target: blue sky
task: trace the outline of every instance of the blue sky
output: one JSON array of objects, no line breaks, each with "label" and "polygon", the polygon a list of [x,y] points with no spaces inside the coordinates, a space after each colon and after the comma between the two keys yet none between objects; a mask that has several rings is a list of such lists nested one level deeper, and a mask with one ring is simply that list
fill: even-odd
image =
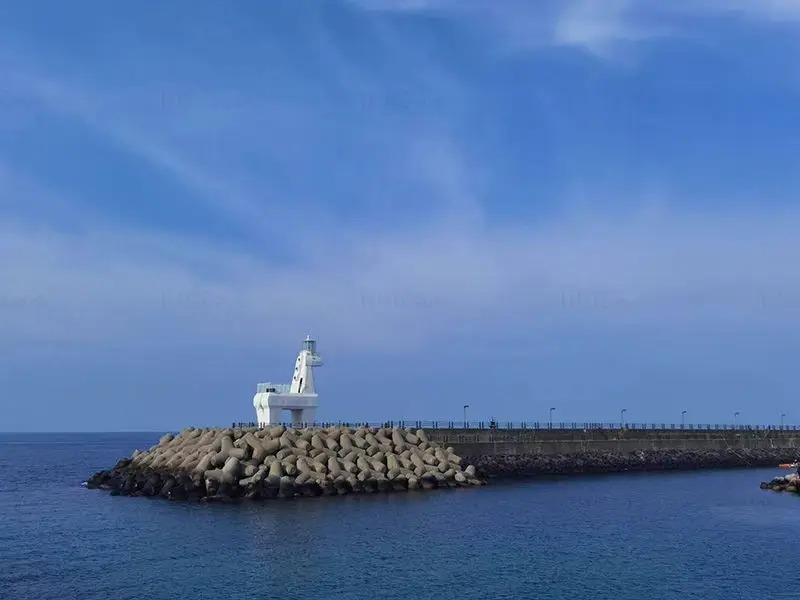
[{"label": "blue sky", "polygon": [[183,2],[145,8],[87,1],[0,5],[0,430],[160,430],[252,419],[255,383],[288,380],[301,339],[312,333],[327,363],[317,374],[323,420],[459,419],[466,402],[472,419],[545,420],[552,405],[558,420],[614,421],[624,406],[630,421],[678,422],[683,409],[693,422],[759,422],[798,421],[800,205],[800,70],[800,2],[725,0],[578,1],[394,0]]}]

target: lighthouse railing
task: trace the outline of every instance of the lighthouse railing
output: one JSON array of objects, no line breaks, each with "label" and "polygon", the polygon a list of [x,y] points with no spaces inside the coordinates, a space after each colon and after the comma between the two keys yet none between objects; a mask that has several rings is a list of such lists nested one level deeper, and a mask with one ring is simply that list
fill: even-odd
[{"label": "lighthouse railing", "polygon": [[[324,421],[302,424],[302,426],[315,427],[345,426],[352,427],[367,426],[379,428],[383,427],[388,428],[395,427],[434,430],[528,430],[536,431],[555,430],[562,432],[571,431],[582,433],[605,431],[613,433],[626,432],[653,432],[657,433],[680,432],[695,432],[699,434],[726,432],[734,432],[738,434],[769,435],[775,432],[793,432],[800,431],[800,424],[692,424],[612,422],[558,422],[524,421],[520,422],[480,421],[470,421],[466,422],[449,420],[424,421],[416,420],[391,420],[382,422],[360,421]],[[252,423],[232,423],[233,427],[254,427],[258,424]],[[289,421],[284,425],[292,425]]]}]

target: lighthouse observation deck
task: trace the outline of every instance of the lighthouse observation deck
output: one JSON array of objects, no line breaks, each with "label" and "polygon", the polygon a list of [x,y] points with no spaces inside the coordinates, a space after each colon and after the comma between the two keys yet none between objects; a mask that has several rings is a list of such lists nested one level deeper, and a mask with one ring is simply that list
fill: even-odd
[{"label": "lighthouse observation deck", "polygon": [[272,383],[266,382],[268,383],[258,383],[256,393],[266,393],[270,392],[275,393],[289,393],[290,391],[291,384],[280,384]]}]

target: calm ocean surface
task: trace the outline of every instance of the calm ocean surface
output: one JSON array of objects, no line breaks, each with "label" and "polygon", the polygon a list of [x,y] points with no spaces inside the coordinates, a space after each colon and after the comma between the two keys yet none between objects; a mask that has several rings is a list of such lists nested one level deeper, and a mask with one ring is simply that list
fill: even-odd
[{"label": "calm ocean surface", "polygon": [[505,484],[475,489],[372,496],[309,499],[234,506],[183,504],[149,499],[116,497],[80,486],[95,471],[112,466],[120,458],[156,442],[159,434],[2,435],[0,442],[0,599],[125,599],[332,598],[393,600],[419,598],[471,600],[524,598],[613,600],[676,599],[800,598],[800,498],[760,490],[757,485],[777,472],[772,470],[594,477],[567,481]]}]

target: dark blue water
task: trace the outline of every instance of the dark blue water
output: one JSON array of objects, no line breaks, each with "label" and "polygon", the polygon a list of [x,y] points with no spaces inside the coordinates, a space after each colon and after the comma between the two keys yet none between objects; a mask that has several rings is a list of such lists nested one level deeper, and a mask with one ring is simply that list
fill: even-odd
[{"label": "dark blue water", "polygon": [[0,435],[0,599],[118,599],[329,598],[403,600],[418,598],[473,600],[517,598],[617,600],[672,599],[794,598],[800,598],[800,498],[759,490],[758,483],[776,472],[755,470],[652,475],[620,475],[555,482],[519,483],[472,489],[390,495],[308,499],[233,506],[172,503],[160,500],[116,497],[79,485],[92,472],[112,466],[118,458],[157,442],[157,434],[53,435]]}]

